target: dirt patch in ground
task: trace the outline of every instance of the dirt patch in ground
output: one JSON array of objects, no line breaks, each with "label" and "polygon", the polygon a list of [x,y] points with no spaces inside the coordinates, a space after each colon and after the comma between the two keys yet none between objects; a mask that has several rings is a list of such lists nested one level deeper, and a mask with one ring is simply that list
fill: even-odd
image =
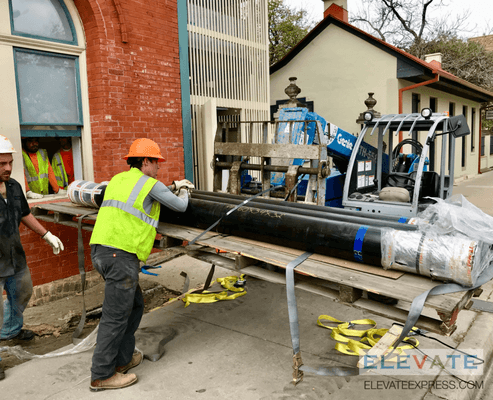
[{"label": "dirt patch in ground", "polygon": [[[14,340],[0,341],[0,347],[20,345],[29,352],[35,354],[40,355],[55,351],[68,345],[72,344],[72,336],[80,320],[80,311],[79,314],[73,314],[71,318],[62,326],[58,328],[54,328],[49,326],[44,327],[40,325],[35,329],[36,335],[34,339],[28,342],[22,342]],[[158,284],[152,287],[143,288],[145,304],[145,314],[156,308],[161,306],[171,299],[176,297],[180,293],[172,292]],[[98,325],[100,316],[100,309],[96,308],[88,312],[89,315],[82,333],[81,338],[88,336]],[[0,354],[2,358],[0,365],[4,370],[8,369],[26,362],[26,360],[21,360],[13,355],[4,352]],[[58,299],[55,303],[65,301]]]}]

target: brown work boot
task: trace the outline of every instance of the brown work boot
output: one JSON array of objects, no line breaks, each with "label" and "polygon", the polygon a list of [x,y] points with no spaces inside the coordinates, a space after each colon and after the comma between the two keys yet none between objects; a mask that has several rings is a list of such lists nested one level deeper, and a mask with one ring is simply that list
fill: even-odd
[{"label": "brown work boot", "polygon": [[105,380],[98,379],[91,381],[90,386],[90,390],[95,392],[110,389],[118,389],[127,387],[133,384],[138,380],[136,374],[126,374],[126,375],[116,372],[113,376]]},{"label": "brown work boot", "polygon": [[116,372],[123,374],[124,374],[129,370],[141,364],[143,360],[143,354],[139,352],[135,352],[133,355],[131,360],[127,365],[123,366],[116,367]]}]

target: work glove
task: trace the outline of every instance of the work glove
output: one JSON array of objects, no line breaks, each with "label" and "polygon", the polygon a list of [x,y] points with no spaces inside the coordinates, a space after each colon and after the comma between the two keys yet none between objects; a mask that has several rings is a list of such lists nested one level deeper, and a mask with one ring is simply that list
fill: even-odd
[{"label": "work glove", "polygon": [[178,197],[184,199],[188,199],[188,189],[184,187],[183,187],[178,191],[177,195],[175,190],[175,192],[174,192]]},{"label": "work glove", "polygon": [[186,179],[182,179],[184,180],[177,181],[173,181],[175,188],[174,192],[179,192],[181,188],[194,189],[195,187],[193,183]]},{"label": "work glove", "polygon": [[66,196],[67,194],[67,190],[61,189],[60,188],[57,194],[60,195]]},{"label": "work glove", "polygon": [[64,250],[64,248],[63,244],[59,238],[55,236],[49,231],[44,235],[41,237],[53,248],[53,252],[56,256],[59,252]]},{"label": "work glove", "polygon": [[29,191],[26,192],[26,197],[32,199],[40,199],[44,197],[42,194],[40,194],[33,192],[29,190]]}]

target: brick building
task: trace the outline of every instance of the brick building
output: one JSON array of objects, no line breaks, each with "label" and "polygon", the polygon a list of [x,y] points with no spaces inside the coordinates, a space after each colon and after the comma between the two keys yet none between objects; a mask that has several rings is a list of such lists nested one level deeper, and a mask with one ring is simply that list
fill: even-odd
[{"label": "brick building", "polygon": [[[179,30],[184,28],[186,37],[186,3],[173,0],[96,0],[8,0],[0,3],[0,69],[2,81],[0,132],[12,141],[17,151],[14,158],[13,178],[24,185],[21,137],[36,136],[40,138],[40,147],[47,148],[50,158],[59,147],[56,137],[67,136],[72,138],[76,179],[102,182],[128,167],[123,158],[134,138],[148,137],[159,143],[166,160],[157,177],[166,184],[185,177],[185,156],[187,148],[182,121],[181,74],[188,83],[188,64],[184,75],[180,70],[180,53]],[[34,285],[40,284],[77,274],[77,233],[75,229],[42,222],[48,229],[63,240],[66,250],[59,256],[53,256],[51,249],[35,234],[21,225],[21,235]],[[89,232],[83,232],[86,246],[86,267],[91,268],[88,248]],[[185,21],[179,27],[179,18]]]},{"label": "brick building", "polygon": [[468,41],[472,41],[480,44],[484,46],[487,51],[493,51],[493,35],[485,35],[483,36],[469,38]]},{"label": "brick building", "polygon": [[[268,69],[267,0],[232,0],[226,3],[215,0],[9,0],[0,2],[0,71],[2,78],[0,133],[11,140],[18,152],[14,156],[13,178],[24,186],[23,162],[21,152],[21,137],[39,137],[41,148],[46,148],[50,157],[59,149],[58,136],[72,137],[75,178],[97,182],[107,181],[114,175],[128,168],[123,157],[134,139],[147,136],[159,144],[166,161],[159,171],[158,178],[167,185],[174,179],[188,178],[199,186],[207,187],[207,169],[211,158],[210,147],[221,118],[258,119],[268,119]],[[78,274],[77,261],[77,231],[73,228],[42,222],[54,234],[61,238],[66,248],[60,256],[54,256],[50,248],[35,234],[21,225],[21,234],[34,286]],[[83,231],[86,254],[86,269],[91,269],[88,243],[91,233]],[[62,201],[55,194],[40,200],[44,202]],[[40,201],[29,200],[32,206]]]}]

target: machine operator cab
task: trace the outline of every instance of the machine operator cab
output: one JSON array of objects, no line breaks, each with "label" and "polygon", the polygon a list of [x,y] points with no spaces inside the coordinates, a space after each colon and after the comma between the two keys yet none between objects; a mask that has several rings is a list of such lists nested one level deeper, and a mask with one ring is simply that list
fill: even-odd
[{"label": "machine operator cab", "polygon": [[[343,193],[342,204],[344,208],[378,214],[412,217],[433,202],[429,197],[447,198],[451,196],[453,187],[455,143],[455,138],[470,134],[465,117],[462,115],[451,117],[444,113],[432,113],[430,109],[424,109],[421,113],[389,115],[374,120],[371,112],[364,113],[365,121],[362,131],[357,139],[348,164]],[[365,152],[365,142],[376,142],[378,151],[376,155]],[[402,132],[403,140],[399,141],[399,132]]]}]

